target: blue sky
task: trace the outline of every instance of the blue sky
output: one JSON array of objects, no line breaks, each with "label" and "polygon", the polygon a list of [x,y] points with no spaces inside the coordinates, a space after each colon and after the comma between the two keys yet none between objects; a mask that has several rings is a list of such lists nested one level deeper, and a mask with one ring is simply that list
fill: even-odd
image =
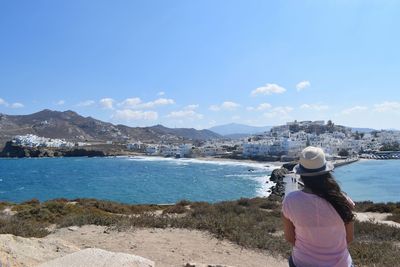
[{"label": "blue sky", "polygon": [[199,129],[232,122],[254,125],[274,125],[293,120],[332,120],[339,124],[362,127],[387,128],[400,128],[400,15],[400,2],[387,0],[285,1],[225,1],[221,0],[199,1],[103,1],[99,0],[31,1],[0,1],[0,112],[8,114],[28,114],[46,108],[57,110],[74,110],[84,115],[107,121],[135,126],[146,126],[160,123],[170,127],[194,127]]}]

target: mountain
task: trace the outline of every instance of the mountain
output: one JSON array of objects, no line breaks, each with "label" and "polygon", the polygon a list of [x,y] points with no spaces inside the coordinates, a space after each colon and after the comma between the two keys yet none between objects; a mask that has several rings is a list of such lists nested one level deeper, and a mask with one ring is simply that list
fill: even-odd
[{"label": "mountain", "polygon": [[116,125],[98,120],[91,117],[84,117],[75,112],[70,110],[62,112],[45,109],[39,112],[28,115],[12,115],[0,114],[0,139],[1,145],[16,135],[34,134],[43,137],[64,139],[72,141],[97,141],[101,142],[108,141],[124,141],[161,142],[168,142],[177,143],[192,140],[204,140],[216,138],[221,138],[221,136],[208,130],[199,130],[185,128],[173,129],[158,125],[151,127],[131,127],[123,125]]},{"label": "mountain", "polygon": [[149,127],[156,132],[163,134],[167,134],[179,136],[187,139],[198,140],[220,139],[222,136],[212,131],[204,129],[202,130],[197,130],[193,128],[168,128],[161,125],[156,125],[156,126]]},{"label": "mountain", "polygon": [[232,136],[230,135],[237,136],[242,136],[261,133],[268,131],[273,127],[271,126],[259,127],[246,125],[242,124],[232,123],[228,124],[222,125],[212,127],[212,128],[207,129],[209,130],[224,136]]},{"label": "mountain", "polygon": [[358,131],[360,133],[369,133],[377,130],[370,128],[363,128],[351,127],[352,132],[356,132]]}]

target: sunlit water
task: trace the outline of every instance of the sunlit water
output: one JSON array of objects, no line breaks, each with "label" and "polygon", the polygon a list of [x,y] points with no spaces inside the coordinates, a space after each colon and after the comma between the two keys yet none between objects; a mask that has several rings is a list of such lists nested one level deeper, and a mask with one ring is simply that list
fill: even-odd
[{"label": "sunlit water", "polygon": [[[183,199],[212,202],[236,199],[243,197],[268,196],[268,190],[272,183],[266,183],[273,167],[266,164],[255,164],[231,162],[211,162],[182,159],[171,159],[140,157],[132,158],[120,157],[118,158],[82,158],[0,159],[0,201],[8,201],[19,202],[34,198],[45,200],[57,198],[92,198],[105,199],[128,203],[172,203]],[[334,175],[343,189],[356,201],[369,200],[376,202],[400,201],[400,160],[386,160],[378,161],[370,160],[355,163],[335,169]]]},{"label": "sunlit water", "polygon": [[173,203],[183,199],[212,202],[236,199],[243,197],[252,197],[266,195],[271,184],[267,182],[272,169],[264,164],[251,164],[228,162],[211,162],[181,159],[172,159],[137,157],[135,158],[120,157],[116,158],[46,158],[0,159],[0,200],[7,201],[19,202],[34,198],[45,200],[57,198],[94,198],[112,200],[127,203]]},{"label": "sunlit water", "polygon": [[395,202],[400,202],[400,160],[370,160],[364,161],[364,160],[335,169],[334,175],[339,182],[343,190],[349,194],[352,199],[357,201],[366,200],[370,200],[376,202],[386,202],[390,201]]}]

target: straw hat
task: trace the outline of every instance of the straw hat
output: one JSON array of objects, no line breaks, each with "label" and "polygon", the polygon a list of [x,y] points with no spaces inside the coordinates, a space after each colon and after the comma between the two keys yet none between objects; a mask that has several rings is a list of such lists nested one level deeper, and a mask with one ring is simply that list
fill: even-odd
[{"label": "straw hat", "polygon": [[315,176],[327,173],[333,170],[335,166],[331,162],[327,162],[323,151],[321,148],[309,146],[302,151],[300,155],[300,163],[294,167],[294,172],[299,175],[304,176]]}]

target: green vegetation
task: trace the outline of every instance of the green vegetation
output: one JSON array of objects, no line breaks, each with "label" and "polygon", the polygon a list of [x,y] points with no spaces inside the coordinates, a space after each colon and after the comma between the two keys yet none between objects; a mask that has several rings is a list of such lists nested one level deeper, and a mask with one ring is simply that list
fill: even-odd
[{"label": "green vegetation", "polygon": [[395,142],[388,143],[384,143],[380,149],[380,151],[400,151],[400,146],[399,142],[395,141]]},{"label": "green vegetation", "polygon": [[[201,202],[191,202],[184,200],[174,205],[130,205],[92,199],[78,199],[70,201],[63,199],[58,199],[41,203],[35,199],[20,204],[0,203],[0,208],[11,207],[17,214],[10,216],[0,216],[0,233],[7,233],[27,237],[33,236],[42,237],[49,234],[47,227],[55,223],[59,227],[65,227],[75,225],[79,226],[87,224],[103,225],[116,230],[125,230],[140,227],[165,228],[170,227],[178,228],[197,229],[209,232],[218,238],[226,238],[244,247],[260,249],[279,254],[286,257],[290,254],[291,247],[283,238],[281,219],[281,205],[279,197],[255,198],[251,199],[243,198],[236,201],[228,201],[212,204]],[[399,253],[400,229],[384,225],[380,225],[369,222],[355,222],[355,241],[350,247],[351,254],[357,266],[396,266]],[[359,202],[356,206],[358,211],[392,212],[394,216],[399,216],[400,203],[376,204],[369,202]]]}]

